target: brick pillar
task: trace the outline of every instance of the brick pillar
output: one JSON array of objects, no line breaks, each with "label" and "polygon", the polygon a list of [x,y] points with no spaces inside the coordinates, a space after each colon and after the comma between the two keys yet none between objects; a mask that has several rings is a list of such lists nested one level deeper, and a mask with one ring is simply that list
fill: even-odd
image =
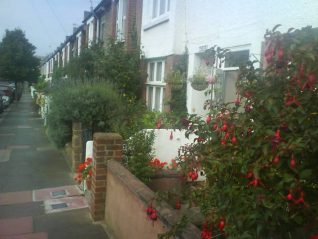
[{"label": "brick pillar", "polygon": [[71,169],[74,173],[76,170],[76,169],[81,162],[83,162],[83,154],[82,156],[83,148],[83,144],[81,134],[82,136],[82,127],[81,123],[77,122],[73,122],[72,125],[72,154]]},{"label": "brick pillar", "polygon": [[107,160],[113,160],[122,161],[122,138],[119,134],[111,133],[95,133],[93,137],[93,171],[91,191],[89,197],[88,201],[91,215],[94,221],[104,220],[105,208],[106,191],[107,169]]}]

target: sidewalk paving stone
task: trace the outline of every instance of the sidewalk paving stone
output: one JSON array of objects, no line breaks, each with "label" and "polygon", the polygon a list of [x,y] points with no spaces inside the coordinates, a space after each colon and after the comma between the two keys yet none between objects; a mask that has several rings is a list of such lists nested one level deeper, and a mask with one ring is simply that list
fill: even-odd
[{"label": "sidewalk paving stone", "polygon": [[22,191],[18,192],[14,192],[4,193],[0,193],[0,205],[5,205],[12,204],[23,203],[32,202],[32,191]]},{"label": "sidewalk paving stone", "polygon": [[9,235],[17,235],[31,233],[33,232],[33,222],[32,217],[23,217],[21,218],[16,218],[4,219],[0,219],[0,236]]},{"label": "sidewalk paving stone", "polygon": [[42,233],[38,233],[24,234],[18,235],[4,236],[0,236],[0,239],[48,239],[48,234],[43,232]]}]

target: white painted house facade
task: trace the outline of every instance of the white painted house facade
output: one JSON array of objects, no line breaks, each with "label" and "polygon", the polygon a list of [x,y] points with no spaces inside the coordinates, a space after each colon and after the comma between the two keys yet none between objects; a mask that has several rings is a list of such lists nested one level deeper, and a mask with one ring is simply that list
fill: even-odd
[{"label": "white painted house facade", "polygon": [[[295,1],[275,0],[260,1],[248,0],[235,1],[231,0],[216,1],[212,0],[145,0],[143,6],[141,41],[142,49],[148,62],[148,73],[146,98],[149,109],[162,111],[165,94],[165,87],[164,76],[167,70],[165,62],[168,56],[182,54],[187,46],[189,55],[188,77],[191,78],[201,67],[205,67],[199,52],[216,45],[230,50],[231,57],[221,65],[223,77],[220,87],[224,101],[235,101],[235,83],[238,73],[238,64],[230,59],[243,60],[262,60],[262,47],[263,37],[266,29],[271,29],[277,24],[283,24],[279,29],[284,33],[289,27],[300,28],[309,25],[318,27],[318,1],[304,0]],[[194,90],[188,82],[187,93],[187,103],[188,113],[203,115],[207,113],[203,108],[206,97],[202,91]]]},{"label": "white painted house facade", "polygon": [[141,34],[141,48],[147,61],[147,71],[148,75],[146,83],[146,99],[149,110],[164,111],[164,100],[169,93],[166,87],[165,78],[166,74],[171,69],[174,56],[183,54],[185,50],[185,36],[184,31],[185,15],[184,13],[185,1],[171,0],[147,0],[149,1],[143,1],[143,4]]}]

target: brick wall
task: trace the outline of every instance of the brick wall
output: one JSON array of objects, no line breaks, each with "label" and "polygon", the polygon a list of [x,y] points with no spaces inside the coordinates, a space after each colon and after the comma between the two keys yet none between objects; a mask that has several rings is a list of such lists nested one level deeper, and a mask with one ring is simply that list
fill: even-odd
[{"label": "brick wall", "polygon": [[72,149],[71,164],[71,168],[72,172],[75,172],[79,164],[84,161],[83,156],[83,144],[81,134],[82,136],[82,127],[81,123],[77,122],[73,122],[72,127]]},{"label": "brick wall", "polygon": [[122,138],[120,135],[112,133],[95,133],[93,137],[93,173],[91,190],[88,195],[88,199],[91,215],[94,221],[104,220],[105,208],[106,188],[107,162],[112,159],[113,160],[122,161]]},{"label": "brick wall", "polygon": [[[155,196],[155,193],[133,175],[124,167],[119,163],[112,160],[108,162],[107,175],[107,184],[105,218],[106,227],[110,230],[115,238],[127,239],[138,238],[157,239],[159,234],[167,231],[176,223],[180,220],[180,212],[173,209],[173,208],[163,201],[158,204],[154,203],[153,205],[158,211],[158,219],[155,221],[151,221],[147,216],[146,209]],[[200,230],[192,224],[189,224],[178,238],[183,239],[200,239]]]}]

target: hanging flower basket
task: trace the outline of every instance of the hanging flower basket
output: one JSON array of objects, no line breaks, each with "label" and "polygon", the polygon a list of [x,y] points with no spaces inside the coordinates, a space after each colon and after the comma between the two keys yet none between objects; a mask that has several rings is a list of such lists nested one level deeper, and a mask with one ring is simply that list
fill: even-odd
[{"label": "hanging flower basket", "polygon": [[193,76],[190,80],[191,84],[191,86],[194,90],[201,91],[206,90],[208,87],[208,82],[206,81],[206,77],[203,73],[199,72],[194,75]]}]

